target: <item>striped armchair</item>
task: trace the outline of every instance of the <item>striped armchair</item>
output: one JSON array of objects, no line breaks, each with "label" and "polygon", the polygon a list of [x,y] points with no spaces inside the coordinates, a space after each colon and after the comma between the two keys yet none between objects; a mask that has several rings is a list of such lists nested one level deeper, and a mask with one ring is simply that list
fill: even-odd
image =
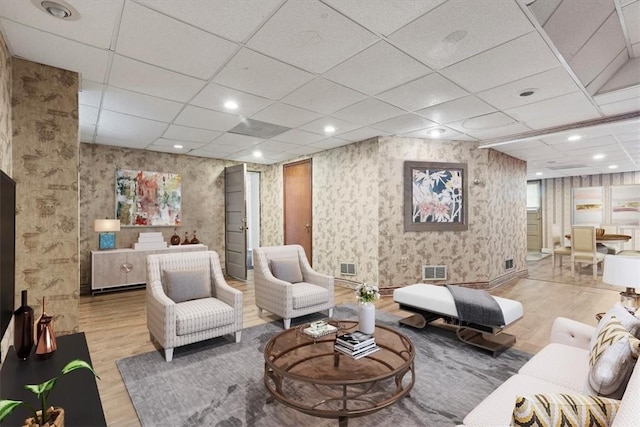
[{"label": "striped armchair", "polygon": [[[229,286],[224,279],[218,255],[215,251],[190,252],[148,255],[147,260],[147,277],[146,294],[147,324],[151,340],[156,342],[164,349],[166,362],[172,361],[174,348],[228,334],[234,333],[236,342],[240,342],[243,325],[243,305],[242,292]],[[191,280],[188,275],[196,273],[206,280],[199,281]],[[194,292],[202,294],[203,289],[207,295],[200,295],[194,299]],[[196,287],[196,291],[189,290]]]},{"label": "striped armchair", "polygon": [[[314,272],[309,264],[303,248],[298,245],[253,248],[254,264],[255,300],[258,311],[258,316],[262,316],[262,310],[267,310],[272,313],[283,318],[285,330],[291,326],[291,319],[297,317],[324,310],[328,310],[328,316],[332,317],[334,304],[334,277]],[[291,261],[296,260],[299,267],[297,273],[302,275],[295,282],[282,280],[274,276],[274,267],[279,263]]]}]

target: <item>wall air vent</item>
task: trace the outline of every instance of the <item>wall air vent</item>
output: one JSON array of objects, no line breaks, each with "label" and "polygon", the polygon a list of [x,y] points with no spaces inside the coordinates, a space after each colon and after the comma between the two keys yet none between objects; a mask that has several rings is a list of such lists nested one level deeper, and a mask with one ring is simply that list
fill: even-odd
[{"label": "wall air vent", "polygon": [[351,262],[342,262],[344,263],[340,263],[340,274],[342,275],[351,276],[355,276],[356,274],[356,268],[355,263]]},{"label": "wall air vent", "polygon": [[422,267],[422,280],[447,280],[447,267],[443,265],[437,266],[432,266],[426,265]]}]

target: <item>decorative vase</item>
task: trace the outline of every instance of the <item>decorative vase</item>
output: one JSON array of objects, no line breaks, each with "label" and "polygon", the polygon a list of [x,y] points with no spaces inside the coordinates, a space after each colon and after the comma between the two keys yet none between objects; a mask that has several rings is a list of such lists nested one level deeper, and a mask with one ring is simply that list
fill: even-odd
[{"label": "decorative vase", "polygon": [[34,344],[34,312],[32,308],[27,305],[27,290],[21,290],[21,305],[14,313],[14,347],[17,357],[22,360],[26,360],[30,354]]},{"label": "decorative vase", "polygon": [[45,313],[45,299],[43,296],[43,309],[42,314],[37,323],[37,334],[36,355],[42,359],[47,359],[57,350],[57,346],[53,326],[53,317]]},{"label": "decorative vase", "polygon": [[[42,425],[36,423],[34,418],[32,417],[25,419],[23,427],[64,427],[64,409],[59,407],[50,407],[47,411],[48,414],[55,414],[55,416],[51,422],[48,422]],[[39,417],[41,413],[39,409],[37,413]]]},{"label": "decorative vase", "polygon": [[180,237],[177,233],[177,229],[174,229],[174,233],[171,238],[170,241],[171,245],[180,245],[181,241]]},{"label": "decorative vase", "polygon": [[375,305],[370,302],[366,302],[359,304],[358,312],[359,316],[359,325],[358,327],[360,331],[366,334],[373,334],[375,331]]},{"label": "decorative vase", "polygon": [[182,241],[182,245],[185,245],[190,244],[190,241],[188,237],[188,232],[185,232],[185,237],[183,243]]},{"label": "decorative vase", "polygon": [[196,231],[195,229],[193,233],[193,238],[191,239],[190,244],[198,244],[200,243],[198,239],[197,240]]}]

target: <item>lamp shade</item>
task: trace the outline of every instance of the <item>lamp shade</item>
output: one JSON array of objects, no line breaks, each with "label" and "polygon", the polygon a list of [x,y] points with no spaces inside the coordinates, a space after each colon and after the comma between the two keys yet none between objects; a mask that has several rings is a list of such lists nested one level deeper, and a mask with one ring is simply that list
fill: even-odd
[{"label": "lamp shade", "polygon": [[606,255],[604,263],[603,282],[612,285],[624,288],[633,288],[640,287],[640,257],[629,257],[617,255]]},{"label": "lamp shade", "polygon": [[120,231],[120,220],[116,219],[95,219],[94,222],[94,232],[111,232]]}]

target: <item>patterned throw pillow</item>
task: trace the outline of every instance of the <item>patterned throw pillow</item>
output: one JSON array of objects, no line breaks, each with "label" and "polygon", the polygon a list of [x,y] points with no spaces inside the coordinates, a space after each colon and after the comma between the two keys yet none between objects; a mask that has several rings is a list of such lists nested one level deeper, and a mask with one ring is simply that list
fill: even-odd
[{"label": "patterned throw pillow", "polygon": [[602,317],[598,324],[590,342],[590,347],[592,348],[600,331],[612,317],[616,317],[619,322],[632,334],[636,337],[640,339],[640,319],[639,319],[630,313],[621,305],[617,303],[610,308]]},{"label": "patterned throw pillow", "polygon": [[595,396],[574,394],[539,394],[528,396],[517,396],[511,426],[544,427],[553,427],[557,426],[576,427],[586,426],[601,427],[610,426],[618,410],[621,401]]},{"label": "patterned throw pillow", "polygon": [[197,299],[211,297],[211,284],[210,271],[207,267],[202,269],[184,270],[164,270],[164,289],[167,296],[176,303]]},{"label": "patterned throw pillow", "polygon": [[303,281],[303,276],[300,267],[299,262],[297,258],[293,259],[271,260],[270,264],[272,273],[276,278],[290,283],[298,283]]},{"label": "patterned throw pillow", "polygon": [[622,396],[637,359],[640,352],[640,340],[636,339],[613,315],[599,330],[590,352],[589,367],[589,382],[592,388],[600,395],[617,398]]}]

